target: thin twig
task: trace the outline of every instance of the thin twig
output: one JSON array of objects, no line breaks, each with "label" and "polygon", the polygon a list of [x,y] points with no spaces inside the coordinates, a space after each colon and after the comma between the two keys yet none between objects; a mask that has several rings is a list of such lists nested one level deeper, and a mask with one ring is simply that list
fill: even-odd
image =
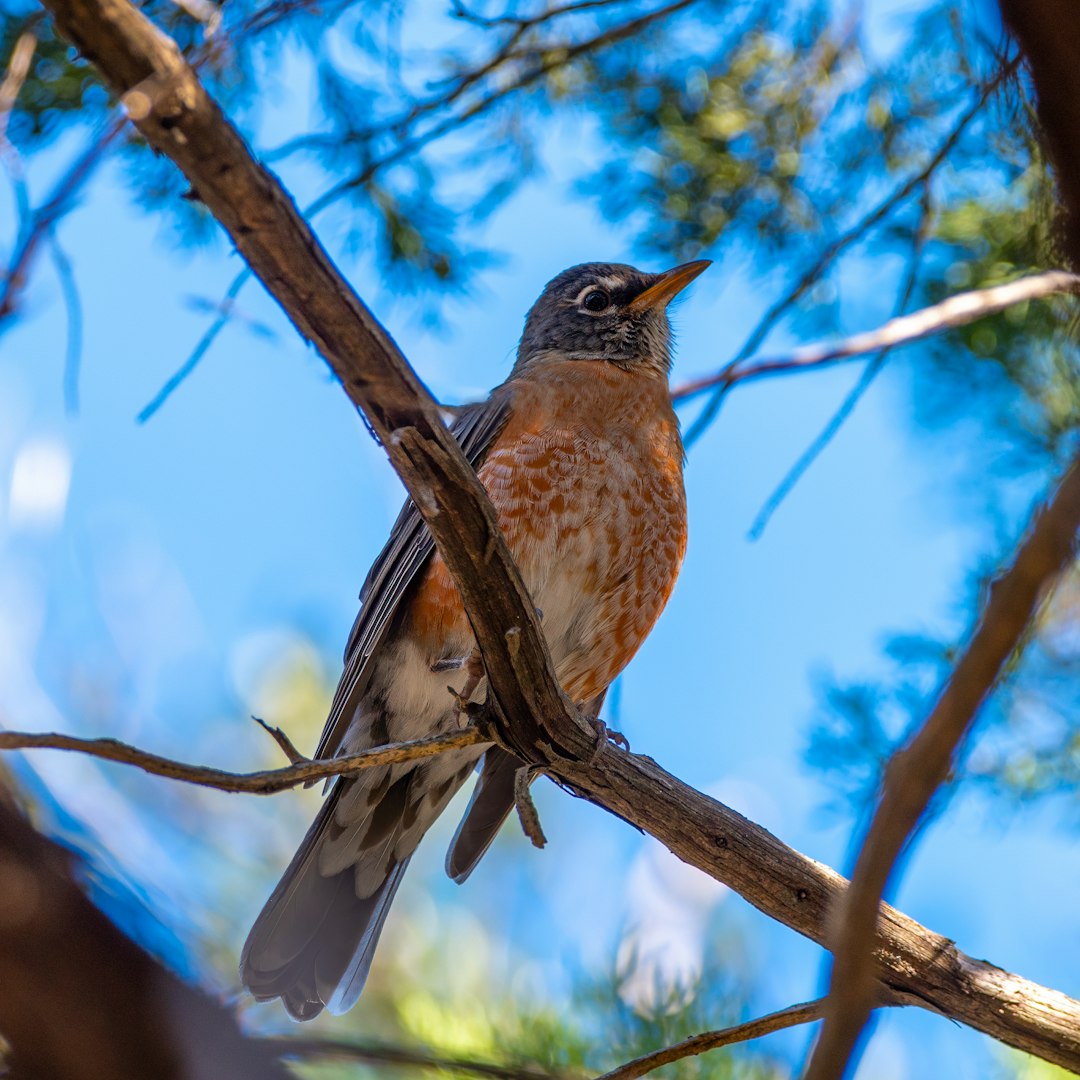
[{"label": "thin twig", "polygon": [[[566,65],[594,50],[637,34],[652,24],[690,6],[697,0],[676,0],[617,27],[607,29],[577,45],[551,45],[541,51],[542,60],[461,111],[439,122],[423,133],[403,140],[383,156],[371,162],[357,174],[333,186],[303,209],[304,215],[309,221],[353,191],[366,185],[380,172],[419,151],[452,131],[458,130],[485,114],[505,98],[528,87],[555,69]],[[197,366],[229,321],[230,313],[229,301],[235,300],[252,274],[246,267],[231,282],[219,316],[203,335],[193,351],[137,416],[140,423],[154,415]],[[414,107],[406,117],[380,126],[378,130],[391,130],[402,124],[409,124],[438,105],[443,106],[456,100],[464,88],[459,84],[447,94]],[[267,161],[317,143],[322,136],[305,136],[267,155]]]},{"label": "thin twig", "polygon": [[494,1080],[576,1080],[571,1074],[552,1072],[529,1066],[514,1066],[437,1056],[423,1051],[319,1038],[287,1037],[270,1037],[261,1041],[284,1059],[295,1058],[304,1060],[335,1059],[396,1067],[407,1067],[469,1074]]},{"label": "thin twig", "polygon": [[783,356],[740,362],[737,366],[727,365],[719,371],[681,384],[672,390],[672,401],[682,403],[715,387],[725,388],[767,377],[816,368],[857,358],[887,348],[896,348],[997,314],[1017,304],[1061,294],[1080,294],[1080,276],[1063,270],[1052,270],[1024,277],[1006,284],[959,293],[937,304],[891,320],[876,329],[851,336],[832,343],[810,345]]},{"label": "thin twig", "polygon": [[[766,500],[751,525],[748,535],[753,542],[759,540],[771,518],[835,437],[884,367],[895,345],[889,342],[872,356],[857,381],[823,428],[788,470]],[[915,233],[913,250],[894,311],[894,318],[902,317],[909,304],[917,282],[932,215],[929,189],[925,187],[919,222]]]},{"label": "thin twig", "polygon": [[0,156],[11,181],[17,210],[20,234],[25,230],[30,214],[29,198],[24,166],[20,155],[7,136],[7,132],[12,112],[30,69],[38,41],[35,30],[36,24],[43,15],[39,14],[29,19],[13,48],[3,80],[0,84]]},{"label": "thin twig", "polygon": [[279,727],[271,725],[260,717],[252,715],[252,720],[271,736],[291,765],[295,765],[312,760],[298,751],[295,745],[286,733]]},{"label": "thin twig", "polygon": [[985,86],[969,109],[965,112],[922,169],[910,176],[854,225],[830,243],[788,291],[767,310],[727,366],[712,383],[713,394],[687,432],[685,444],[690,447],[711,424],[731,383],[727,375],[756,351],[768,334],[788,310],[796,304],[843,252],[884,219],[932,176],[953,150],[969,125],[979,113],[993,92],[1018,69],[1019,58],[1015,58],[1001,69]]},{"label": "thin twig", "polygon": [[11,113],[30,70],[31,63],[38,41],[34,26],[38,20],[34,19],[30,25],[17,38],[8,63],[5,75],[0,85],[0,143],[7,142],[7,129]]},{"label": "thin twig", "polygon": [[908,745],[895,753],[886,770],[882,795],[857,859],[853,876],[836,912],[834,958],[823,1030],[805,1075],[805,1080],[840,1080],[874,1003],[877,970],[874,951],[880,902],[898,858],[926,810],[933,795],[949,773],[958,750],[1007,661],[1021,645],[1024,633],[1046,591],[1072,558],[1080,522],[1080,458],[1069,469],[1053,497],[1039,509],[1010,569],[993,584],[981,621],[953,671],[928,719]]},{"label": "thin twig", "polygon": [[83,333],[82,306],[76,277],[70,260],[57,238],[55,229],[51,229],[48,235],[50,251],[60,284],[67,315],[67,338],[63,379],[63,392],[66,412],[70,415],[77,414],[79,406],[79,376],[81,361]]},{"label": "thin twig", "polygon": [[800,1004],[727,1028],[695,1035],[679,1043],[642,1056],[600,1076],[595,1080],[635,1080],[660,1067],[691,1056],[699,1055],[718,1048],[753,1040],[776,1031],[816,1021],[821,1018],[825,998]]},{"label": "thin twig", "polygon": [[270,795],[311,782],[338,776],[350,776],[372,767],[416,760],[487,742],[488,738],[477,727],[467,727],[462,730],[408,742],[389,744],[355,754],[327,760],[313,759],[278,769],[239,773],[184,763],[142,750],[114,739],[88,739],[56,733],[36,733],[0,731],[0,751],[32,749],[53,749],[79,752],[93,757],[135,767],[149,774],[225,792]]},{"label": "thin twig", "polygon": [[15,312],[19,295],[26,282],[30,266],[40,246],[56,223],[72,206],[77,195],[102,160],[107,149],[125,130],[126,120],[114,116],[105,126],[101,132],[93,137],[89,145],[59,180],[42,206],[32,212],[2,278],[0,293],[0,329],[7,317]]},{"label": "thin twig", "polygon": [[191,374],[212,345],[220,333],[231,320],[236,298],[252,275],[251,269],[245,266],[232,281],[219,307],[217,316],[204,333],[187,359],[166,381],[154,396],[140,411],[137,416],[137,422],[141,424],[146,423],[165,403],[175,391]]},{"label": "thin twig", "polygon": [[[33,212],[27,204],[22,210],[23,226],[20,237],[6,269],[0,276],[0,331],[4,328],[5,320],[16,312],[19,297],[29,278],[30,269],[42,243],[56,224],[73,206],[80,192],[94,173],[112,144],[126,131],[127,117],[114,112],[106,121],[87,147],[60,178],[42,206]],[[231,43],[254,37],[300,11],[313,8],[313,0],[276,0],[243,21],[230,34]],[[216,36],[194,53],[190,62],[198,69],[222,44]],[[3,109],[4,93],[0,90],[0,128],[5,127],[11,105]],[[6,144],[6,139],[0,137],[0,149]],[[17,192],[25,202],[25,190]],[[13,105],[15,97],[8,90]]]}]

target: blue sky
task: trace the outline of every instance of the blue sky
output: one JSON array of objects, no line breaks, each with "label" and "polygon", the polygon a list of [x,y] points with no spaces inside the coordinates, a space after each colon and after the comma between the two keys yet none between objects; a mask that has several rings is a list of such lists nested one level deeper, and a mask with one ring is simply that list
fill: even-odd
[{"label": "blue sky", "polygon": [[[76,272],[84,314],[80,414],[65,416],[61,383],[66,327],[59,285],[46,262],[37,268],[20,322],[0,340],[0,712],[5,725],[115,735],[166,753],[244,769],[272,756],[237,704],[279,658],[313,641],[328,678],[355,612],[355,593],[401,502],[401,487],[328,372],[255,285],[241,294],[241,312],[273,329],[273,339],[230,326],[191,378],[147,425],[133,418],[192,347],[208,321],[185,297],[219,298],[239,264],[223,242],[203,251],[179,250],[172,228],[132,207],[128,184],[112,166],[100,174],[59,234]],[[756,543],[746,533],[764,498],[835,408],[859,373],[848,368],[739,388],[690,457],[687,474],[692,534],[685,568],[668,611],[623,680],[619,726],[634,746],[697,787],[715,793],[807,854],[843,869],[851,823],[821,810],[831,794],[802,761],[820,673],[869,678],[882,671],[881,646],[893,632],[959,633],[964,580],[985,542],[975,525],[951,509],[956,471],[911,424],[905,379],[886,373]],[[568,963],[602,966],[634,927],[668,959],[693,969],[710,918],[745,931],[754,962],[755,1007],[771,1011],[821,989],[822,953],[669,858],[620,822],[543,784],[537,798],[550,845],[541,853],[509,834],[463,890],[437,877],[449,819],[404,888],[400,906],[416,916],[433,900],[505,927],[520,966],[539,925],[555,928],[558,955],[534,957],[549,986]],[[547,279],[569,264],[596,259],[637,261],[632,235],[571,195],[572,181],[597,144],[569,122],[547,133],[547,173],[527,185],[482,228],[482,239],[506,257],[478,274],[468,296],[447,298],[437,331],[418,316],[415,300],[389,297],[366,260],[344,265],[435,394],[449,401],[475,398],[506,375],[525,311]],[[895,899],[901,908],[974,955],[1078,995],[1075,840],[1048,811],[1014,816],[974,795],[961,800],[924,836]],[[29,761],[67,809],[93,828],[182,939],[197,940],[217,898],[192,884],[190,866],[207,864],[237,895],[238,918],[253,916],[280,864],[260,864],[261,854],[299,836],[310,808],[290,794],[261,802],[201,793],[190,806],[161,782],[124,778],[76,758],[40,754]],[[719,367],[785,283],[784,270],[756,276],[738,251],[723,251],[676,311],[676,380]],[[861,1077],[985,1076],[995,1053],[985,1039],[911,1009],[882,1020]],[[842,275],[844,329],[863,329],[886,317],[899,266],[857,255]],[[306,72],[290,63],[263,105],[263,134],[271,144],[305,122]],[[75,144],[68,138],[30,171],[36,192]],[[168,820],[177,849],[164,845],[143,811]],[[793,1033],[775,1045],[797,1055],[806,1036]],[[14,220],[7,190],[0,194],[0,222]],[[798,343],[777,333],[767,352]],[[313,181],[301,172],[286,178],[302,189]],[[91,709],[77,691],[95,685]]]}]

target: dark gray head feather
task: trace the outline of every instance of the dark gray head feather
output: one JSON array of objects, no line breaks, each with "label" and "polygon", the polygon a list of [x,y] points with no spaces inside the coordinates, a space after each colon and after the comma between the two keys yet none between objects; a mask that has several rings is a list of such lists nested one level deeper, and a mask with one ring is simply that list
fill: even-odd
[{"label": "dark gray head feather", "polygon": [[[518,373],[525,367],[548,359],[604,360],[627,367],[644,362],[665,374],[670,367],[670,328],[664,306],[651,307],[641,311],[629,310],[630,303],[663,276],[645,273],[625,264],[605,263],[586,263],[569,268],[552,279],[527,314],[514,371]],[[597,293],[609,302],[602,309]]]}]

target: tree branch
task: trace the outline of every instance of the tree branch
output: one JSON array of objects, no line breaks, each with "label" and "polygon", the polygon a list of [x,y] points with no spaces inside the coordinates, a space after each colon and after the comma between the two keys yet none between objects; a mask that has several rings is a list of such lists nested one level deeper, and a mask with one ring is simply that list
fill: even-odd
[{"label": "tree branch", "polygon": [[[354,134],[353,138],[319,134],[302,136],[267,154],[266,161],[274,161],[299,150],[352,141],[369,140],[390,131],[400,135],[398,143],[366,164],[358,173],[335,184],[305,207],[302,215],[309,221],[352,192],[371,182],[375,176],[447,135],[459,131],[514,94],[527,89],[547,75],[596,50],[639,34],[651,25],[690,6],[696,0],[672,0],[668,4],[606,29],[583,41],[551,43],[524,56],[502,49],[473,72],[465,74],[444,94],[418,102],[402,115]],[[232,304],[252,275],[248,268],[239,271],[230,284],[221,305],[221,313],[207,329],[189,356],[170,376],[136,418],[142,424],[151,418],[197,367],[230,320]],[[425,131],[414,131],[417,121],[450,108],[468,88],[500,70],[511,59],[533,59],[523,70],[496,81],[495,87],[457,111],[444,115]],[[544,16],[537,16],[536,22],[545,22]],[[567,12],[553,9],[555,15]]]},{"label": "tree branch", "polygon": [[288,1080],[290,1075],[264,1041],[245,1038],[234,1015],[210,997],[185,984],[129,939],[85,897],[71,875],[72,854],[38,834],[15,808],[6,789],[0,786],[0,961],[4,990],[0,995],[0,1029],[4,1038],[3,1061],[11,1066],[11,1075],[33,1080],[140,1080]]},{"label": "tree branch", "polygon": [[881,326],[831,343],[806,346],[787,355],[729,364],[715,373],[682,383],[672,390],[673,401],[681,403],[716,387],[728,387],[772,376],[823,367],[883,350],[897,348],[998,314],[1018,304],[1062,294],[1077,295],[1080,291],[1080,276],[1064,270],[1052,270],[1027,276],[1006,284],[959,293],[939,303],[904,316],[892,318]]},{"label": "tree branch", "polygon": [[89,739],[55,733],[36,733],[0,731],[0,751],[47,749],[79,752],[95,758],[131,766],[152,775],[225,792],[269,795],[336,776],[350,776],[372,767],[422,759],[491,740],[478,727],[469,727],[460,731],[403,743],[393,743],[355,754],[331,759],[307,759],[283,768],[245,773],[238,773],[184,763],[137,748],[111,738]]},{"label": "tree branch", "polygon": [[[883,793],[859,855],[850,888],[839,909],[840,919],[825,1024],[805,1075],[806,1080],[832,1080],[845,1074],[872,1005],[866,998],[874,979],[873,945],[877,907],[899,855],[952,764],[953,757],[1009,657],[1020,647],[1022,635],[1051,583],[1073,557],[1080,520],[1080,457],[1076,458],[1050,502],[1038,512],[1009,572],[994,583],[984,617],[926,723],[907,747],[895,754],[886,771]],[[1002,12],[1018,33],[1030,60],[1039,98],[1039,114],[1057,170],[1064,203],[1067,250],[1074,268],[1080,264],[1080,158],[1075,145],[1080,126],[1080,78],[1075,67],[1080,31],[1072,6],[1062,0],[1001,0]]]},{"label": "tree branch", "polygon": [[[62,31],[99,65],[150,143],[177,163],[251,266],[306,339],[314,342],[375,431],[421,512],[460,591],[483,656],[490,687],[490,713],[499,742],[567,786],[660,839],[676,855],[731,886],[767,914],[824,944],[827,914],[846,884],[835,872],[797,854],[756,825],[671,776],[650,760],[596,741],[594,730],[580,720],[556,681],[538,621],[482,487],[440,419],[437,408],[382,327],[344,281],[275,178],[253,160],[245,144],[208,95],[175,46],[125,0],[45,0]],[[950,942],[886,906],[882,908],[882,978],[891,989],[1006,1042],[1067,1067],[1080,1068],[1080,1003],[965,956]]]},{"label": "tree branch", "polygon": [[994,583],[983,617],[925,724],[907,746],[895,753],[886,771],[883,792],[859,854],[851,883],[838,908],[833,968],[823,1030],[806,1073],[806,1080],[834,1080],[842,1076],[874,1003],[875,977],[874,947],[878,906],[897,860],[936,791],[950,771],[957,750],[1007,662],[1021,644],[1022,637],[1043,596],[1073,556],[1080,519],[1080,459],[1069,470],[1053,498],[1035,516],[1029,532],[1008,572]]},{"label": "tree branch", "polygon": [[1080,269],[1080,111],[1080,71],[1076,65],[1080,52],[1080,22],[1071,0],[1000,0],[1002,15],[1022,46],[1031,70],[1038,102],[1038,117],[1054,169],[1061,200],[1065,247],[1072,267]]},{"label": "tree branch", "polygon": [[702,1054],[719,1048],[753,1040],[776,1031],[816,1021],[821,1017],[824,999],[796,1005],[725,1029],[695,1035],[679,1043],[640,1057],[602,1075],[596,1080],[635,1080],[660,1067],[688,1057]]},{"label": "tree branch", "polygon": [[[932,155],[925,166],[905,179],[887,196],[857,222],[827,245],[785,294],[768,309],[748,336],[727,368],[732,369],[746,360],[754,353],[781,319],[823,275],[841,254],[887,217],[925,183],[950,155],[964,133],[998,87],[1017,70],[1019,60],[1015,59],[1003,67],[982,89],[972,104],[962,115]],[[685,441],[689,447],[712,423],[730,386],[718,380],[706,406],[688,430]]]}]

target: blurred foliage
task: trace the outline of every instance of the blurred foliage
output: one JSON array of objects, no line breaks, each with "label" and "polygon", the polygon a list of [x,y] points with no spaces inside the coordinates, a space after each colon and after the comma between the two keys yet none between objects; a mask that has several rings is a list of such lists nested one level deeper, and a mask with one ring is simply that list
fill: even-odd
[{"label": "blurred foliage", "polygon": [[[577,971],[569,1003],[548,1004],[500,986],[498,977],[482,960],[472,966],[466,979],[456,972],[448,981],[437,933],[447,931],[445,916],[428,928],[413,922],[409,932],[422,937],[422,949],[414,942],[393,950],[394,957],[406,956],[406,965],[399,961],[365,992],[364,1007],[334,1025],[335,1038],[416,1048],[440,1056],[518,1066],[538,1066],[558,1075],[591,1076],[700,1032],[749,1019],[745,994],[722,977],[709,987],[702,983],[678,988],[660,1009],[645,1011],[631,1007],[624,998],[619,977],[612,973],[596,977]],[[670,1080],[779,1080],[790,1075],[789,1070],[761,1049],[738,1046],[682,1060],[654,1073]],[[317,1080],[364,1075],[372,1070],[354,1064],[313,1062],[296,1067],[299,1074]],[[484,956],[484,936],[476,929],[471,944]],[[710,970],[723,970],[723,956],[709,957]],[[468,1075],[447,1069],[447,1075]]]},{"label": "blurred foliage", "polygon": [[1067,1070],[1016,1051],[1008,1051],[1001,1072],[1002,1080],[1066,1080],[1075,1075]]},{"label": "blurred foliage", "polygon": [[[1047,597],[1022,649],[1012,659],[997,690],[985,707],[974,733],[947,784],[938,793],[933,813],[961,786],[980,790],[1019,808],[1041,797],[1056,796],[1069,823],[1080,824],[1080,605],[1080,571],[1074,566]],[[833,792],[832,809],[867,816],[878,794],[888,760],[925,720],[956,658],[956,646],[924,637],[898,637],[886,645],[887,675],[873,684],[822,679],[819,690],[820,706],[807,748],[807,763],[827,777]],[[968,608],[977,611],[981,598],[974,598]]]},{"label": "blurred foliage", "polygon": [[[706,252],[755,277],[768,298],[806,274],[807,289],[784,310],[800,332],[837,329],[854,305],[862,321],[891,313],[911,271],[911,307],[1056,264],[1052,178],[1041,155],[1025,78],[1005,78],[961,131],[960,124],[1001,69],[1001,43],[981,4],[932,0],[894,32],[890,47],[873,46],[862,22],[837,3],[766,4],[757,0],[604,0],[548,5],[530,0],[368,3],[361,1],[152,0],[142,9],[177,39],[256,148],[285,178],[317,193],[309,212],[327,215],[345,253],[371,256],[394,293],[466,288],[475,269],[494,256],[478,240],[476,225],[543,168],[555,123],[578,123],[585,149],[574,185],[611,219],[628,224],[651,259],[675,261]],[[1080,396],[1073,302],[1026,304],[923,344],[901,368],[915,419],[951,484],[977,476],[995,565],[1014,541],[1028,508],[1075,442]],[[1048,601],[1031,643],[982,720],[979,740],[957,776],[1014,799],[1077,790],[1080,768],[1077,679],[1080,584],[1072,573]],[[808,760],[830,777],[841,804],[864,806],[877,790],[882,763],[925,714],[955,652],[955,643],[904,636],[886,648],[889,675],[875,684],[826,684]],[[7,124],[7,139],[25,160],[49,153],[63,170],[69,131],[96,141],[114,105],[90,66],[72,55],[32,3],[0,0],[0,67],[24,32],[38,39],[33,61]],[[596,1048],[593,1006],[582,1000],[575,1029],[538,1011],[519,1024],[495,1011],[468,1022],[420,978],[404,979],[378,1010],[393,1031],[443,1047],[468,1032],[471,1050],[582,1064]],[[219,235],[172,166],[129,136],[119,159],[138,204],[173,215],[184,245]],[[649,1020],[625,1013],[608,993],[603,1030],[621,1030],[613,1054],[673,1037],[675,1023],[713,1025],[739,1008],[711,1001],[705,1017],[687,1009]],[[205,795],[156,791],[150,823],[197,851],[206,829]],[[251,708],[290,727],[321,714],[318,671],[298,660],[296,681]],[[268,862],[275,842],[241,811],[218,837],[241,853],[222,870],[225,892]],[[264,120],[276,101],[294,93],[310,75],[311,118],[277,145],[267,144]],[[217,941],[237,939],[245,918],[209,902],[200,933],[209,956]],[[852,281],[842,261],[819,258],[830,249],[873,255],[883,269],[870,281]],[[988,570],[975,578],[961,607],[974,611]],[[249,746],[272,761],[275,750],[253,727]],[[761,1062],[738,1075],[770,1075]],[[134,798],[140,778],[120,781]],[[296,822],[308,812],[296,799]]]}]

